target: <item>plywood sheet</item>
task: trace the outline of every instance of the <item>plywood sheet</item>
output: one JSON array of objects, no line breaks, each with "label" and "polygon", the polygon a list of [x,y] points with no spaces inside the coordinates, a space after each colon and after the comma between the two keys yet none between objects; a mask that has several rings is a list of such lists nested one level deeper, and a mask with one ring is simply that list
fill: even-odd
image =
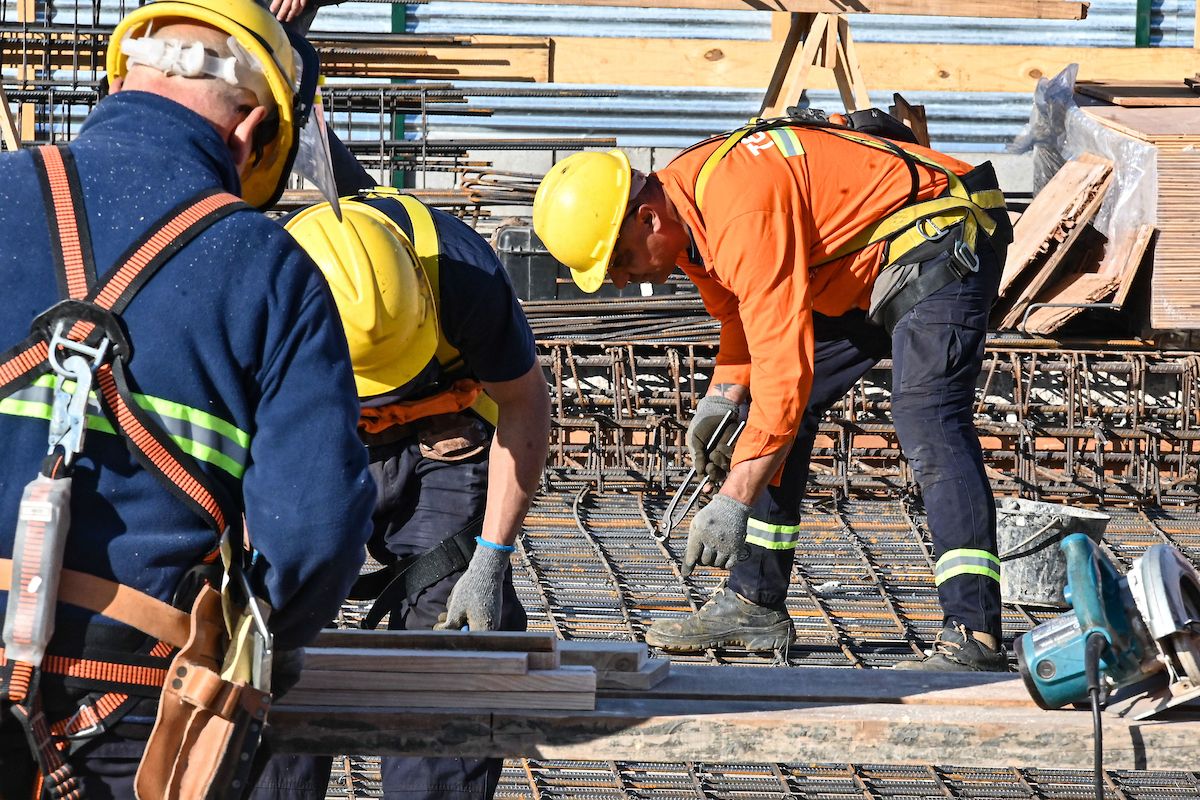
[{"label": "plywood sheet", "polygon": [[1127,81],[1081,81],[1076,84],[1075,88],[1078,93],[1122,107],[1200,107],[1200,95],[1180,81],[1171,82]]}]

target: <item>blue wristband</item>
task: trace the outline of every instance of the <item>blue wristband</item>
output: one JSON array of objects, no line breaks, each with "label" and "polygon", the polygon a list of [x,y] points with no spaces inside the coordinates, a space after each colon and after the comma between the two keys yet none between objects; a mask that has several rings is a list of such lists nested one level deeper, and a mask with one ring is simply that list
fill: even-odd
[{"label": "blue wristband", "polygon": [[475,540],[478,545],[502,552],[509,553],[515,552],[515,547],[506,545],[497,544],[484,539],[482,536],[476,536]]}]

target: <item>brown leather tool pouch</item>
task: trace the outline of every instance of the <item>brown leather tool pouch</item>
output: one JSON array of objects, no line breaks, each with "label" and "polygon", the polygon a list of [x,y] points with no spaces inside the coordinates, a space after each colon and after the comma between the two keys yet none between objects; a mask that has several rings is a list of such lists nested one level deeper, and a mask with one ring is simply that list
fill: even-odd
[{"label": "brown leather tool pouch", "polygon": [[205,584],[193,604],[190,638],[172,661],[162,693],[156,720],[136,777],[135,789],[138,800],[210,800],[241,797],[245,792],[253,756],[260,740],[272,697],[244,683],[226,680],[221,674],[227,640],[220,593]]},{"label": "brown leather tool pouch", "polygon": [[482,452],[489,445],[491,434],[486,425],[475,416],[463,412],[431,416],[418,421],[418,441],[420,452],[423,457],[438,461],[451,462],[461,461],[472,457]]}]

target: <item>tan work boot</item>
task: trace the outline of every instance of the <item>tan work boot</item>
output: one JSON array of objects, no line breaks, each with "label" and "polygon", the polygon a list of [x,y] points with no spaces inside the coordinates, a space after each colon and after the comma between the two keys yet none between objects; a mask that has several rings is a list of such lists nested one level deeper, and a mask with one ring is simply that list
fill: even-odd
[{"label": "tan work boot", "polygon": [[728,645],[740,645],[754,651],[780,651],[794,640],[795,634],[793,623],[786,610],[765,608],[749,601],[722,585],[709,601],[696,612],[681,618],[658,620],[646,632],[645,640],[647,644],[667,650],[686,652],[696,652]]}]

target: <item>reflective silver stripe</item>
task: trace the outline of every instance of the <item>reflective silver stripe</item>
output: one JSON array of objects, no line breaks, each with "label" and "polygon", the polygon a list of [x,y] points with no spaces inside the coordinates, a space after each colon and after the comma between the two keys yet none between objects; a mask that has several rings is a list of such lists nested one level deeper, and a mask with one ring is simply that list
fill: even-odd
[{"label": "reflective silver stripe", "polygon": [[943,582],[959,575],[968,574],[978,575],[1000,581],[1000,561],[996,555],[984,550],[974,549],[956,549],[945,552],[938,560],[935,570],[935,584],[940,586]]},{"label": "reflective silver stripe", "polygon": [[793,549],[797,546],[799,538],[799,525],[785,525],[769,523],[752,518],[748,520],[746,543],[773,550],[780,550]]},{"label": "reflective silver stripe", "polygon": [[[248,458],[249,436],[229,423],[203,411],[151,396],[134,394],[133,399],[139,406],[153,415],[180,448],[197,459],[219,467],[238,479],[243,475]],[[0,413],[50,420],[53,403],[53,375],[42,376],[35,384],[18,391],[0,401]],[[103,415],[94,394],[89,399],[88,429],[99,432],[116,433]]]}]

